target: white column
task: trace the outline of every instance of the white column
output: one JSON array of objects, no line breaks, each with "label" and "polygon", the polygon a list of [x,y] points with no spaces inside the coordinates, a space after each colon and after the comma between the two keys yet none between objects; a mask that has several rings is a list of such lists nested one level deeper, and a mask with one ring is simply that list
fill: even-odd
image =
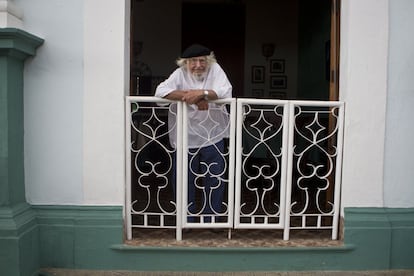
[{"label": "white column", "polygon": [[342,2],[341,14],[340,79],[340,100],[345,102],[345,121],[342,196],[342,207],[383,207],[384,181],[383,177],[387,88],[388,31],[389,27],[388,21],[389,15],[388,0],[348,0]]},{"label": "white column", "polygon": [[16,6],[12,0],[0,0],[0,28],[16,28],[23,29],[23,21],[22,23],[23,14],[21,10]]},{"label": "white column", "polygon": [[128,94],[129,74],[129,47],[128,43],[129,37],[129,12],[128,1],[94,0],[85,0],[84,5],[84,62],[83,133],[83,204],[100,204],[104,205],[123,204],[124,200],[125,175],[124,118],[124,96]]}]

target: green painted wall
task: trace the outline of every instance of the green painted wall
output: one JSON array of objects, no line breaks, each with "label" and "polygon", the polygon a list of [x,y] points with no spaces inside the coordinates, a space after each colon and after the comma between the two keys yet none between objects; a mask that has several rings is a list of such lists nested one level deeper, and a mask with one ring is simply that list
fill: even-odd
[{"label": "green painted wall", "polygon": [[0,130],[0,206],[8,206],[19,203],[25,202],[24,175],[24,146],[23,141],[24,137],[23,132],[24,125],[23,118],[24,114],[23,109],[23,79],[24,59],[35,54],[35,49],[44,41],[23,31],[11,28],[0,28]]},{"label": "green painted wall", "polygon": [[0,212],[0,272],[5,275],[33,275],[42,267],[72,268],[79,269],[162,271],[283,271],[320,270],[367,270],[414,269],[414,208],[401,209],[379,208],[345,208],[344,242],[343,246],[317,248],[313,247],[247,248],[192,248],[170,247],[157,248],[124,246],[124,224],[122,206],[31,206],[25,202],[23,159],[23,70],[25,57],[32,56],[42,40],[18,29],[0,29],[0,130]]},{"label": "green painted wall", "polygon": [[0,126],[1,130],[0,135],[0,206],[22,202],[25,200],[24,185],[23,153],[23,95],[22,90],[23,80],[23,60],[15,57],[14,51],[4,49],[5,45],[0,45],[0,73]]},{"label": "green painted wall", "polygon": [[43,40],[21,30],[10,28],[0,28],[0,274],[9,276],[18,275],[32,275],[39,267],[39,255],[38,232],[35,214],[25,200],[24,166],[23,99],[23,79],[24,59],[35,54],[35,48],[42,44]]},{"label": "green painted wall", "polygon": [[414,257],[414,209],[356,208],[345,209],[344,245],[336,247],[289,247],[267,248],[202,248],[168,247],[136,247],[123,245],[122,207],[33,206],[38,218],[40,253],[40,265],[46,267],[109,270],[168,271],[277,271],[330,270],[368,270],[413,269],[412,255]]}]

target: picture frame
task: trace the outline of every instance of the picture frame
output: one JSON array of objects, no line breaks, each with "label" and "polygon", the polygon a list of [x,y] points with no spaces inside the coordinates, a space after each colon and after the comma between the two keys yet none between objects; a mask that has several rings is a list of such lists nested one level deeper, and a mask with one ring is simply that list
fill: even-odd
[{"label": "picture frame", "polygon": [[264,96],[264,89],[253,89],[252,92],[252,97],[257,98],[263,98]]},{"label": "picture frame", "polygon": [[270,79],[270,89],[286,89],[287,87],[287,76],[271,76]]},{"label": "picture frame", "polygon": [[270,61],[270,73],[284,73],[285,71],[285,60],[283,59],[273,59],[271,60]]},{"label": "picture frame", "polygon": [[286,92],[280,91],[269,91],[269,97],[273,99],[286,99]]},{"label": "picture frame", "polygon": [[251,73],[252,83],[264,83],[265,79],[265,66],[261,66],[253,65],[251,69]]}]

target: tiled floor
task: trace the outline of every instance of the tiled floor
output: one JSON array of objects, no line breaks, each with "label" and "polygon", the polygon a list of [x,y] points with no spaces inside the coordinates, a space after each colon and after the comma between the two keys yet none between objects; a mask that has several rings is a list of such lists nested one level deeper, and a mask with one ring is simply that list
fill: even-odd
[{"label": "tiled floor", "polygon": [[291,231],[289,240],[283,241],[283,230],[231,230],[231,239],[228,238],[228,230],[196,229],[192,229],[189,231],[184,231],[182,241],[175,240],[175,229],[134,229],[133,235],[134,239],[130,241],[126,241],[127,244],[137,246],[172,247],[180,246],[183,247],[316,247],[339,246],[344,243],[340,240],[331,240],[331,231],[317,230],[309,230]]}]

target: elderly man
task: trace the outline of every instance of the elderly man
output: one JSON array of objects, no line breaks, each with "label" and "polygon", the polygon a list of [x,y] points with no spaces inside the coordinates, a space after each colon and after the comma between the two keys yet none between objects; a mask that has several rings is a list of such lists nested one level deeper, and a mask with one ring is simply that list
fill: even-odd
[{"label": "elderly man", "polygon": [[[229,136],[228,115],[223,107],[209,101],[213,100],[232,97],[232,87],[224,71],[217,62],[213,52],[203,45],[193,44],[185,50],[177,61],[178,68],[163,82],[156,89],[155,96],[188,103],[188,160],[189,164],[188,185],[188,222],[195,222],[196,215],[205,214],[218,215],[222,212],[225,183],[225,160],[222,154],[224,150],[224,143],[223,139]],[[169,137],[172,147],[176,147],[176,132],[173,113],[170,111],[169,118],[170,133]],[[202,202],[196,206],[195,194],[196,189],[202,192]],[[212,217],[206,216],[203,222],[210,222]]]}]

